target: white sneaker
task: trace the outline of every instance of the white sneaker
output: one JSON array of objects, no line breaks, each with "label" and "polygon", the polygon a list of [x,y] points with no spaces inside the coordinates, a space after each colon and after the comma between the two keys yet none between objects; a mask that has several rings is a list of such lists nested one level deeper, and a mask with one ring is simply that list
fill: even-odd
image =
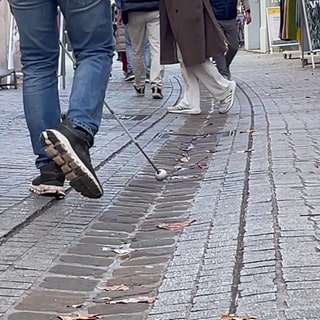
[{"label": "white sneaker", "polygon": [[219,102],[219,113],[224,114],[226,113],[232,108],[234,101],[236,89],[236,83],[235,81],[231,81],[231,89],[226,98]]},{"label": "white sneaker", "polygon": [[192,115],[196,115],[201,113],[201,110],[196,108],[187,108],[180,105],[175,105],[177,106],[172,106],[167,108],[167,110],[169,113],[186,114]]}]

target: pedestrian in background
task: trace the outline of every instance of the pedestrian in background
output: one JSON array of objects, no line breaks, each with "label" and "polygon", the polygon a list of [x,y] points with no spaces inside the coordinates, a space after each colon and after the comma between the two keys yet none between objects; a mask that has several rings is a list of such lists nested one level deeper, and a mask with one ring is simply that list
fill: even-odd
[{"label": "pedestrian in background", "polygon": [[[130,38],[127,25],[125,26],[126,44],[126,51],[128,66],[128,72],[125,79],[127,81],[133,81],[135,78],[133,71],[132,56],[132,47]],[[147,36],[145,40],[144,57],[144,62],[146,70],[146,82],[150,83],[150,73],[151,65],[150,48],[150,44],[148,39]]]},{"label": "pedestrian in background", "polygon": [[132,56],[133,70],[135,78],[134,82],[134,86],[137,96],[144,96],[145,92],[146,70],[144,62],[145,42],[146,37],[148,38],[150,45],[151,64],[150,73],[150,80],[153,99],[162,99],[162,81],[164,70],[160,63],[160,29],[159,6],[159,0],[138,0],[134,1],[130,0],[121,0],[121,8],[119,11],[119,17],[128,27],[128,31],[132,47]]},{"label": "pedestrian in background", "polygon": [[[133,72],[132,57],[132,47],[127,25],[125,25],[126,50],[127,66],[127,73],[125,77],[125,81],[132,81],[136,78]],[[150,48],[150,44],[147,37],[146,36],[145,45],[144,56],[144,60],[146,71],[146,82],[150,82],[150,71],[151,65]],[[115,0],[117,11],[121,10],[122,3],[120,2],[123,0]],[[123,23],[122,18],[118,19],[118,23],[124,24]]]},{"label": "pedestrian in background", "polygon": [[168,107],[168,112],[187,114],[197,114],[201,113],[200,102],[200,89],[199,82],[201,82],[219,103],[219,113],[227,113],[233,105],[236,88],[236,83],[225,79],[218,71],[216,67],[210,62],[209,58],[223,55],[227,50],[227,43],[223,34],[214,16],[209,0],[160,0],[161,38],[161,64],[167,64],[180,63],[182,75],[185,83],[183,99],[176,106]]},{"label": "pedestrian in background", "polygon": [[[66,178],[74,188],[84,196],[97,199],[103,195],[103,190],[92,166],[90,157],[89,148],[93,146],[95,136],[101,124],[103,102],[110,72],[114,50],[114,41],[112,27],[110,1],[102,0],[71,1],[49,0],[9,0],[10,5],[18,26],[20,35],[21,60],[23,67],[23,100],[25,115],[31,139],[33,150],[36,156],[36,166],[40,171],[40,175],[31,182],[30,190],[41,195],[64,195],[63,185]],[[66,28],[76,60],[76,65],[67,113],[62,122],[58,91],[59,32],[57,24],[58,5],[63,14],[66,22]]]},{"label": "pedestrian in background", "polygon": [[128,72],[128,65],[126,51],[126,42],[125,27],[123,23],[118,23],[117,26],[115,33],[115,48],[120,57],[120,60],[122,64],[122,70],[125,78]]},{"label": "pedestrian in background", "polygon": [[[231,79],[230,66],[238,50],[239,46],[239,35],[237,19],[238,11],[238,0],[210,0],[211,5],[216,18],[229,44],[227,53],[214,58],[216,64],[219,71],[226,79]],[[244,7],[244,20],[248,25],[251,21],[251,16],[249,2],[248,0],[242,0],[239,6]]]}]

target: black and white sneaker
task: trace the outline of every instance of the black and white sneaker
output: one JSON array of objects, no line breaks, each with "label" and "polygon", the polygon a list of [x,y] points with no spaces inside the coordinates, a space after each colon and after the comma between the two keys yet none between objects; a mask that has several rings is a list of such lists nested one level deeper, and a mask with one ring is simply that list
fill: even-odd
[{"label": "black and white sneaker", "polygon": [[138,87],[135,85],[134,84],[134,88],[137,96],[139,97],[143,97],[145,94],[145,89],[144,85],[143,87]]},{"label": "black and white sneaker", "polygon": [[226,113],[232,108],[234,101],[236,90],[236,82],[234,81],[229,81],[231,82],[230,85],[231,87],[229,92],[227,96],[218,104],[219,106],[219,112],[220,114],[224,114]]},{"label": "black and white sneaker", "polygon": [[155,99],[163,99],[162,91],[161,89],[157,87],[153,87],[152,90],[152,98]]},{"label": "black and white sneaker", "polygon": [[103,194],[103,190],[92,166],[90,157],[89,148],[93,143],[93,139],[90,134],[78,129],[74,128],[68,120],[64,119],[60,125],[55,129],[49,129],[41,133],[41,142],[47,155],[54,160],[57,165],[60,166],[66,180],[69,180],[72,187],[84,196],[90,198],[100,198]]},{"label": "black and white sneaker", "polygon": [[135,78],[135,76],[132,71],[130,72],[129,72],[125,75],[125,79],[124,80],[128,82],[133,81]]},{"label": "black and white sneaker", "polygon": [[40,167],[40,175],[34,179],[29,187],[30,191],[36,194],[43,196],[54,196],[58,198],[64,198],[65,194],[64,187],[63,187],[65,179],[64,175],[62,172],[60,167],[56,165],[53,161]]}]

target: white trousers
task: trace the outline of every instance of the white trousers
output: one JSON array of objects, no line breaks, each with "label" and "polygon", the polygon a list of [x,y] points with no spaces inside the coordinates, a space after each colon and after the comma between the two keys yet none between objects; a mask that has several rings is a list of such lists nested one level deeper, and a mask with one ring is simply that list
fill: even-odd
[{"label": "white trousers", "polygon": [[215,65],[214,65],[208,60],[202,64],[197,65],[192,67],[186,67],[183,62],[181,52],[178,47],[178,59],[180,63],[181,71],[182,75],[185,85],[183,97],[178,104],[185,108],[195,109],[200,110],[200,81],[211,94],[215,100],[219,101],[223,100],[227,96],[231,89],[231,82],[223,77],[218,71]]},{"label": "white trousers", "polygon": [[162,80],[164,72],[164,68],[160,64],[160,20],[159,11],[153,11],[149,12],[130,12],[128,16],[128,30],[132,48],[132,56],[133,72],[135,76],[135,85],[140,88],[145,86],[146,72],[144,61],[145,39],[148,38],[150,45],[151,62],[150,75],[150,79],[151,87],[155,87],[162,88]]}]

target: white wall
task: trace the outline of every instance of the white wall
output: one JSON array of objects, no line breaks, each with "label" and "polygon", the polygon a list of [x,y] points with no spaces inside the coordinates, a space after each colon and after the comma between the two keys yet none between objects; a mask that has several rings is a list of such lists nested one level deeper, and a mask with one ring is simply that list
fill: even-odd
[{"label": "white wall", "polygon": [[8,55],[9,33],[10,13],[8,2],[5,0],[0,0],[0,68],[7,68],[8,60],[7,61]]},{"label": "white wall", "polygon": [[260,48],[260,1],[258,0],[249,0],[250,7],[251,11],[252,22],[247,26],[246,24],[244,28],[245,38],[245,49],[248,50],[259,50]]}]

